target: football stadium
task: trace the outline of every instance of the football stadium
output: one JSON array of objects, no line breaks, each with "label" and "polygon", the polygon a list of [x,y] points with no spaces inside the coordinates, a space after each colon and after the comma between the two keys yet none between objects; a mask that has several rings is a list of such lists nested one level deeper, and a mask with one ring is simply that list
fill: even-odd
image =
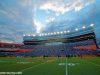
[{"label": "football stadium", "polygon": [[100,4],[99,6],[100,0],[0,0],[0,75],[100,75],[100,24]]}]

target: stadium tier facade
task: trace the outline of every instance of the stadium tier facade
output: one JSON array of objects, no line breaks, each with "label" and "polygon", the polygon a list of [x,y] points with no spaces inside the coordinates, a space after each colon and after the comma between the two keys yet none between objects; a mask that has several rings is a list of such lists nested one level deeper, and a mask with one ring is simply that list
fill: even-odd
[{"label": "stadium tier facade", "polygon": [[97,45],[94,31],[94,27],[92,26],[88,26],[90,27],[82,27],[82,29],[75,29],[75,31],[72,31],[72,32],[68,30],[68,31],[53,32],[47,33],[36,34],[30,35],[24,35],[23,41],[24,45],[22,48],[30,49],[30,55],[35,56],[59,56],[57,57],[62,56],[76,56],[85,55],[89,54],[87,55],[92,55],[97,54],[96,50],[98,49],[98,45]]},{"label": "stadium tier facade", "polygon": [[60,42],[60,44],[64,43],[77,42],[87,40],[93,40],[97,48],[98,48],[98,46],[96,42],[96,37],[95,36],[94,29],[91,25],[90,27],[84,28],[80,30],[77,29],[76,31],[72,32],[65,31],[57,32],[46,33],[38,34],[24,36],[23,41],[24,39],[23,43],[26,45],[46,45],[56,43],[54,44],[59,44]]}]

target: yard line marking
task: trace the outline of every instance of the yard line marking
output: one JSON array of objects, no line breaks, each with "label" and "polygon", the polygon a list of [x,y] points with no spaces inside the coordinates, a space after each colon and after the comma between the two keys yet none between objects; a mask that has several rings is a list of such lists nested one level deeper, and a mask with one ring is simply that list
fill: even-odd
[{"label": "yard line marking", "polygon": [[100,68],[100,65],[97,64],[89,61],[85,60],[86,61],[89,63],[94,64],[92,65],[99,66]]},{"label": "yard line marking", "polygon": [[68,75],[67,63],[67,57],[66,59],[66,63],[65,61],[66,67],[66,75]]},{"label": "yard line marking", "polygon": [[[49,62],[45,62],[37,65],[32,66],[28,68],[26,68],[20,71],[22,71],[22,72],[29,69],[37,67],[43,64],[45,64]],[[56,61],[56,60],[55,59],[55,61]]]},{"label": "yard line marking", "polygon": [[96,64],[92,62],[88,62],[90,63],[100,67],[100,65]]},{"label": "yard line marking", "polygon": [[37,67],[40,65],[44,64],[46,63],[43,63],[33,66],[26,68],[20,71],[22,71],[22,72],[29,69]]}]

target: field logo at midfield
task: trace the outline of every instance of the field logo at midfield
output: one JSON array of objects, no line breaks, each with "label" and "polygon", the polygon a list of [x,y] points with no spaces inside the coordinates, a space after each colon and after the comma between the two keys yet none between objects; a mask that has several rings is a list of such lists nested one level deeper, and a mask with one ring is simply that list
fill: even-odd
[{"label": "field logo at midfield", "polygon": [[75,66],[80,64],[78,63],[61,63],[57,64],[60,66],[65,66],[67,64],[69,66]]},{"label": "field logo at midfield", "polygon": [[60,63],[57,65],[61,66],[65,66],[65,63]]}]

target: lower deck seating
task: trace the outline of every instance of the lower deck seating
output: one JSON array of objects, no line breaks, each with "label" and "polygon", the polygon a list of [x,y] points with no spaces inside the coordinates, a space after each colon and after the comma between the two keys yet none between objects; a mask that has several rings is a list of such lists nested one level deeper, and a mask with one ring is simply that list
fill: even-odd
[{"label": "lower deck seating", "polygon": [[20,48],[23,49],[29,49],[29,51],[25,52],[0,52],[0,55],[3,56],[69,56],[67,55],[72,56],[82,55],[89,54],[100,55],[100,50],[92,50],[88,49],[84,50],[78,49],[73,48],[76,46],[80,46],[93,45],[95,44],[93,40],[85,40],[87,41],[83,41],[71,43],[67,43],[56,45],[58,44],[54,45],[25,45]]}]

